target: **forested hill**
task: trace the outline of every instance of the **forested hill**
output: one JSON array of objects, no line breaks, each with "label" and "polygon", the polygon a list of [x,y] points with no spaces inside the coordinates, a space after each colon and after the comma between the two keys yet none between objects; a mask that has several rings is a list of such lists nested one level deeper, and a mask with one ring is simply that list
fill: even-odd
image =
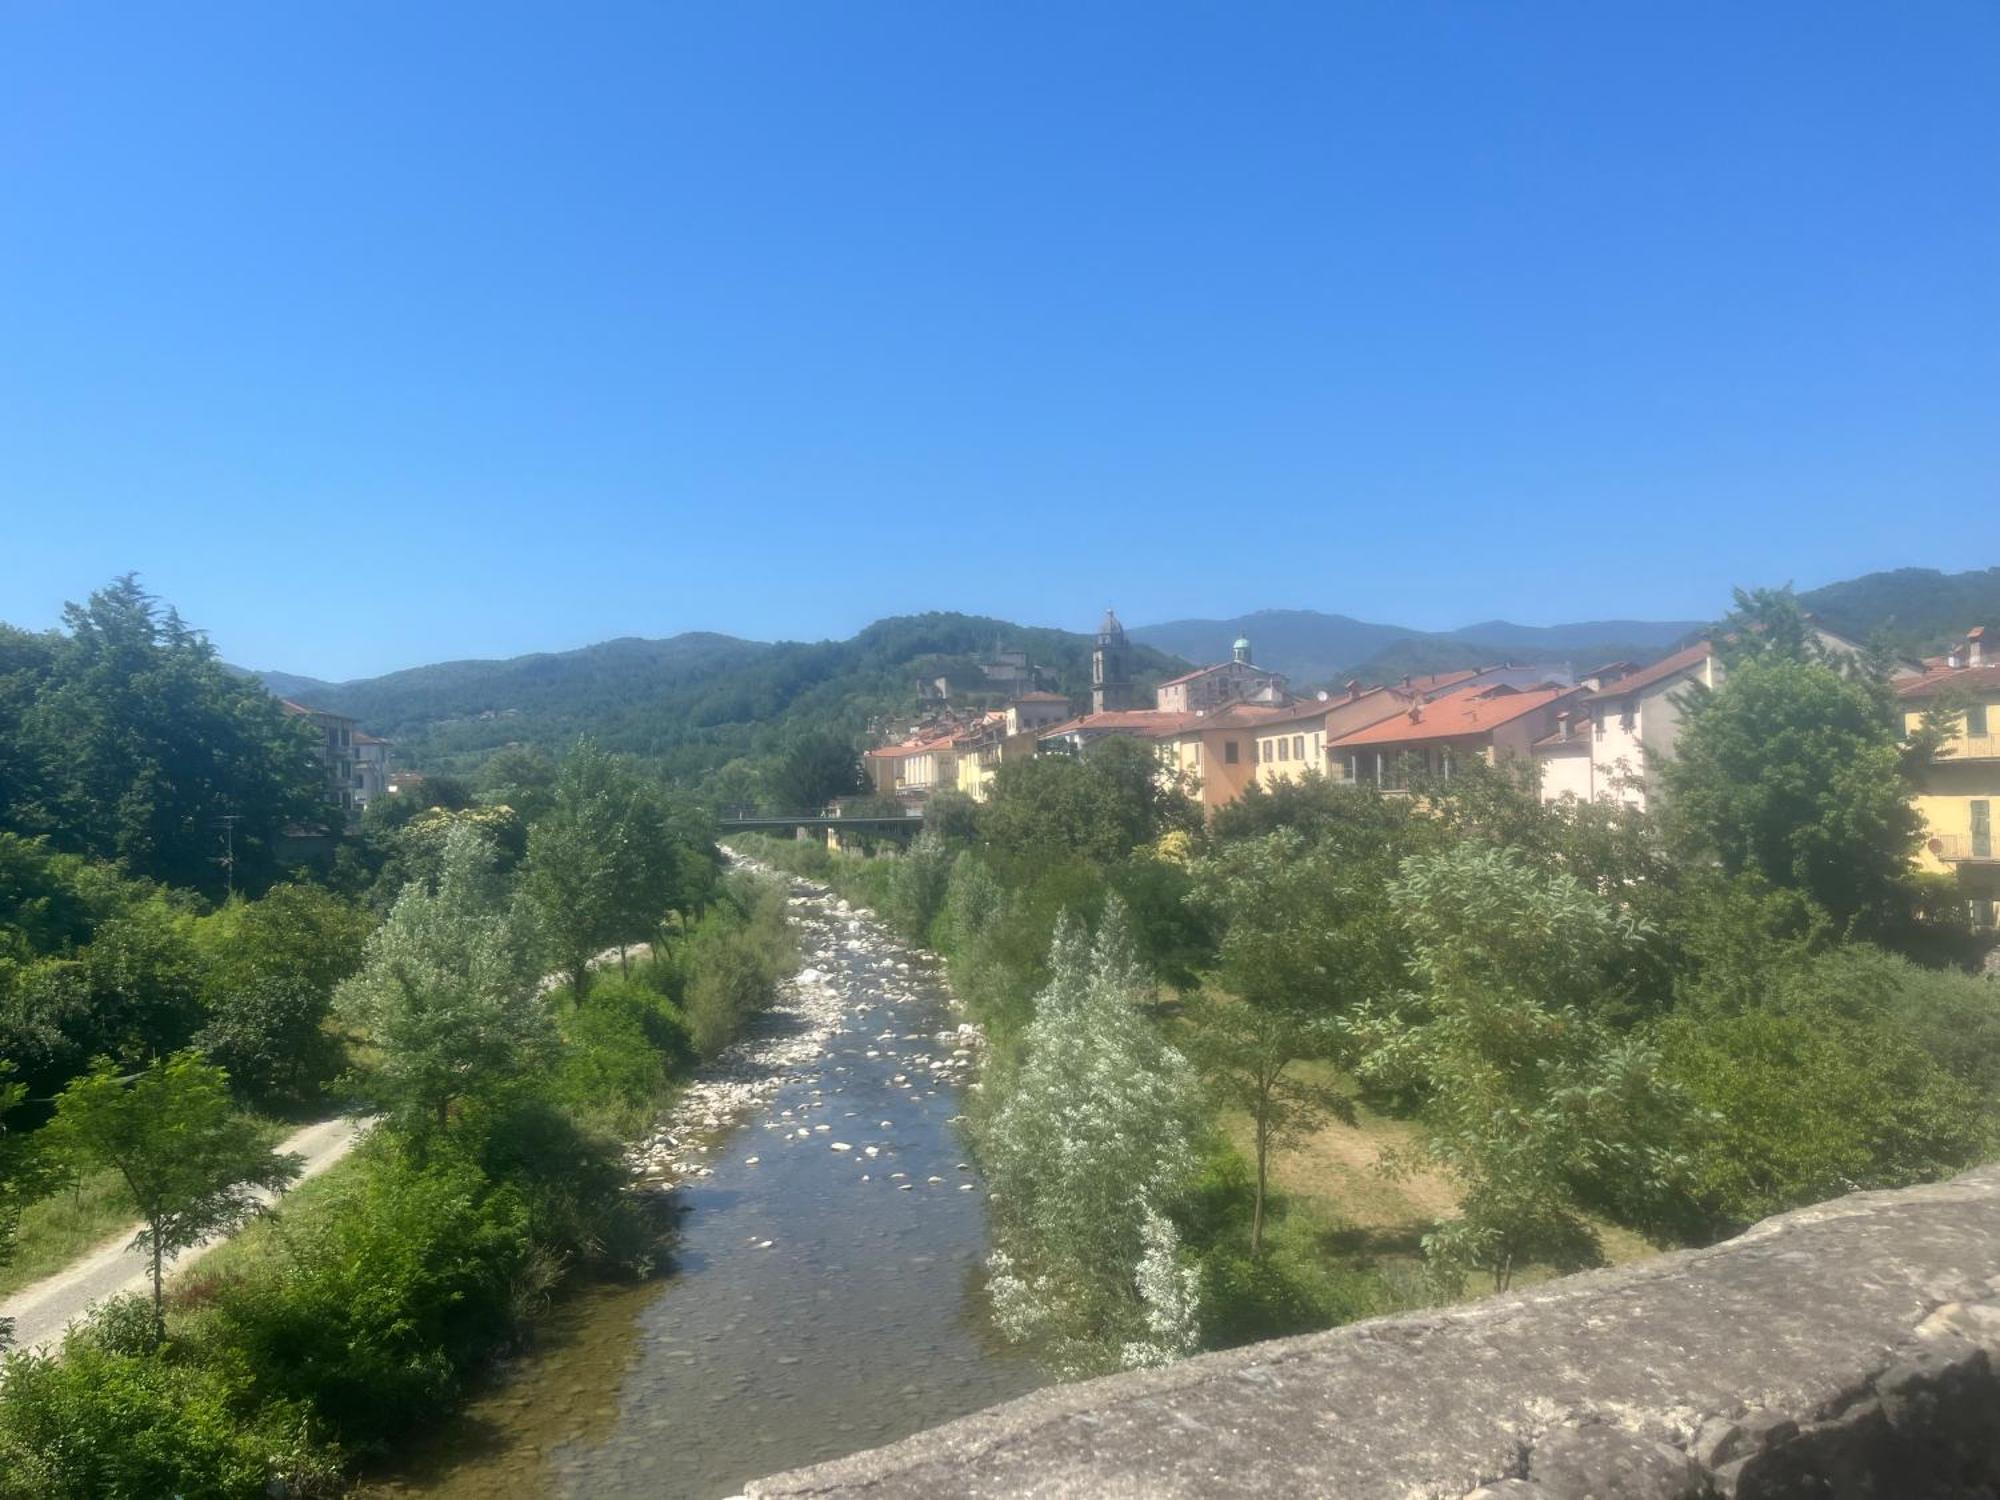
[{"label": "forested hill", "polygon": [[1973,626],[2000,627],[2000,567],[1947,574],[1936,569],[1908,568],[1873,573],[1803,592],[1799,600],[1827,626],[1858,639],[1880,631],[1903,650],[1925,654],[1941,649]]},{"label": "forested hill", "polygon": [[[276,672],[257,674],[273,691],[357,718],[372,732],[397,740],[401,763],[465,770],[494,748],[514,742],[558,748],[587,733],[609,748],[643,756],[690,777],[739,757],[771,753],[796,727],[830,728],[859,735],[874,718],[909,712],[919,679],[948,674],[957,683],[977,683],[979,663],[998,646],[1027,653],[1053,687],[1082,701],[1088,693],[1092,637],[951,612],[884,619],[845,641],[763,643],[699,632],[661,640],[621,639],[577,650],[490,661],[454,661],[336,685]],[[1185,669],[1176,658],[1143,647],[1134,649],[1136,675],[1144,683]]]},{"label": "forested hill", "polygon": [[1572,662],[1580,668],[1617,658],[1650,660],[1703,622],[1613,620],[1538,627],[1496,620],[1439,633],[1308,610],[1267,610],[1225,619],[1189,619],[1137,627],[1132,638],[1196,661],[1224,660],[1238,636],[1250,638],[1257,662],[1286,674],[1300,687],[1329,683],[1352,674],[1370,680],[1477,665],[1503,660]]}]

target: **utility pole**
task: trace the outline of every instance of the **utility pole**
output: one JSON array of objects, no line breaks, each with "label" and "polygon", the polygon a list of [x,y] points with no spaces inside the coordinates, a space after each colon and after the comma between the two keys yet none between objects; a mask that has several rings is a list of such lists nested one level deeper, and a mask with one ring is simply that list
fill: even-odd
[{"label": "utility pole", "polygon": [[226,889],[226,899],[233,899],[234,839],[234,827],[241,815],[225,814],[217,819],[224,831],[224,852],[218,861],[225,869]]}]

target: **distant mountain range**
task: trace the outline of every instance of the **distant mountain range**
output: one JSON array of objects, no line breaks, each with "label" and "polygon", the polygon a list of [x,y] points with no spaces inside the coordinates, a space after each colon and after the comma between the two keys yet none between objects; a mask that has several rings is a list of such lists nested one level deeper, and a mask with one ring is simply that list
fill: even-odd
[{"label": "distant mountain range", "polygon": [[[799,726],[826,726],[859,736],[911,714],[918,680],[944,675],[961,685],[980,682],[979,664],[997,645],[1027,651],[1050,684],[1083,707],[1088,695],[1091,636],[941,612],[879,621],[847,641],[764,643],[700,631],[661,639],[623,638],[568,652],[442,663],[338,684],[280,671],[253,673],[275,693],[355,716],[371,731],[397,739],[405,763],[464,767],[512,741],[560,747],[582,733],[694,776],[739,756],[765,754]],[[1570,663],[1580,670],[1614,658],[1651,661],[1705,622],[1618,620],[1527,627],[1497,619],[1437,633],[1307,610],[1266,610],[1228,620],[1182,620],[1132,629],[1141,686],[1195,665],[1225,659],[1239,635],[1250,638],[1256,661],[1286,673],[1302,689],[1358,677],[1369,682],[1502,660]],[[1954,574],[1914,568],[1878,573],[1805,592],[1800,598],[1825,624],[1859,639],[1881,632],[1909,653],[1934,649],[1972,624],[2000,625],[2000,568]]]},{"label": "distant mountain range", "polygon": [[1439,633],[1306,610],[1266,610],[1227,619],[1188,619],[1138,627],[1129,632],[1133,639],[1186,659],[1204,662],[1228,659],[1235,639],[1248,638],[1257,663],[1288,675],[1300,688],[1331,682],[1345,674],[1398,675],[1407,670],[1436,671],[1509,658],[1525,662],[1573,662],[1584,669],[1605,660],[1656,656],[1705,621],[1598,621],[1540,627],[1495,620]]}]

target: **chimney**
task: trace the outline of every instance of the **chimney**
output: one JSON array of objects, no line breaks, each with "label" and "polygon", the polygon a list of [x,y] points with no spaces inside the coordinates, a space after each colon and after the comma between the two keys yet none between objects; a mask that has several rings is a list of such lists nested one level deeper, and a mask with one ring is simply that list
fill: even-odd
[{"label": "chimney", "polygon": [[1357,699],[1360,695],[1360,687],[1357,679],[1350,679],[1344,685],[1349,702]]},{"label": "chimney", "polygon": [[1422,707],[1421,703],[1412,703],[1407,712],[1407,716],[1410,723],[1414,724],[1421,721]]},{"label": "chimney", "polygon": [[1571,738],[1572,730],[1571,715],[1568,710],[1558,711],[1556,717],[1559,736],[1562,740],[1567,741]]},{"label": "chimney", "polygon": [[1967,631],[1966,647],[1967,651],[1967,665],[1976,668],[1984,664],[1983,640],[1984,626],[1976,626]]}]

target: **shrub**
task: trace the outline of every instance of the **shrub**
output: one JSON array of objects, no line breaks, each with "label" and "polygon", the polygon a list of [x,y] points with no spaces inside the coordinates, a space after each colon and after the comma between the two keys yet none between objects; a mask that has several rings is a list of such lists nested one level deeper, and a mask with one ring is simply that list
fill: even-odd
[{"label": "shrub", "polygon": [[387,1148],[372,1145],[354,1175],[314,1212],[278,1221],[275,1258],[219,1292],[213,1313],[195,1334],[206,1349],[239,1351],[263,1390],[285,1400],[311,1403],[345,1443],[372,1447],[444,1408],[457,1391],[461,1369],[499,1346],[509,1335],[513,1283],[529,1256],[528,1210],[518,1193],[490,1185],[469,1162],[436,1160],[420,1169]]},{"label": "shrub", "polygon": [[[254,1404],[251,1378],[238,1367],[203,1363],[171,1348],[156,1354],[136,1354],[86,1330],[68,1339],[61,1358],[17,1353],[4,1361],[4,1399],[0,1399],[0,1497],[10,1500],[145,1500],[155,1497],[263,1497],[275,1482],[292,1494],[332,1493],[338,1474],[337,1453],[314,1439],[307,1412],[293,1403]],[[141,1305],[140,1323],[151,1316]]]}]

